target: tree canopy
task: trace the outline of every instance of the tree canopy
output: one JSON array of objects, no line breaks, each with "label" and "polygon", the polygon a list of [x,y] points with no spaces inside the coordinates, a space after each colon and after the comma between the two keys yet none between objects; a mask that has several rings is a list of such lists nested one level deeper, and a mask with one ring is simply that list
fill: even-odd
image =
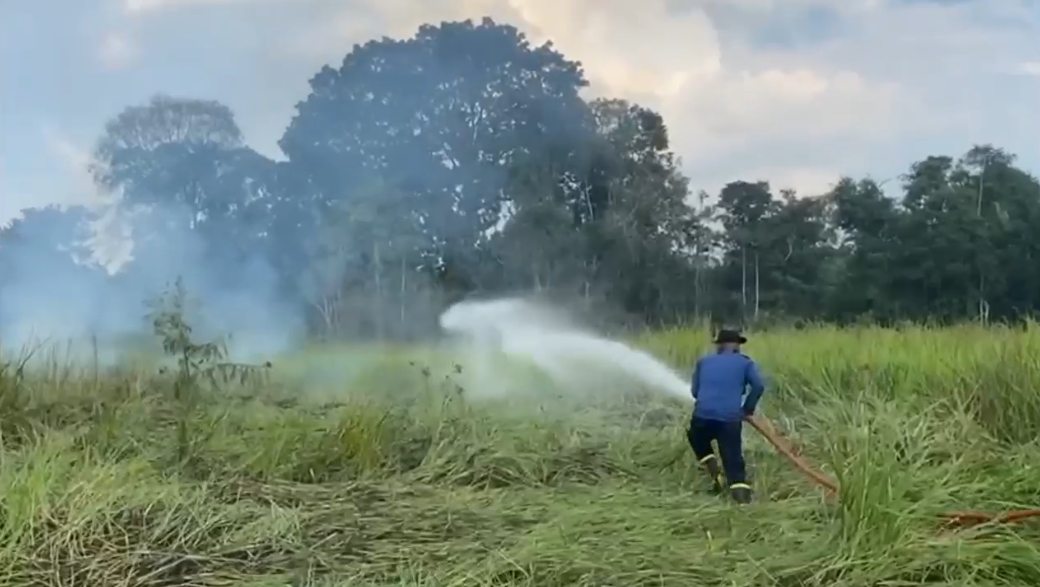
[{"label": "tree canopy", "polygon": [[[421,26],[412,38],[375,40],[354,47],[339,66],[318,70],[278,143],[288,160],[273,162],[245,145],[231,109],[214,101],[163,96],[127,108],[110,121],[96,147],[94,177],[100,187],[119,194],[119,206],[157,209],[165,221],[196,235],[210,254],[230,261],[259,253],[272,265],[285,292],[308,310],[312,329],[336,336],[405,337],[416,320],[430,320],[447,302],[467,295],[538,291],[618,310],[646,324],[704,318],[740,324],[766,320],[897,321],[1017,320],[1035,315],[1040,302],[1040,181],[1016,165],[1015,156],[991,145],[971,145],[961,157],[931,154],[909,164],[897,198],[869,178],[838,177],[824,194],[777,193],[766,178],[735,178],[717,194],[694,193],[670,147],[666,120],[648,108],[619,99],[584,100],[580,92],[588,85],[580,65],[548,45],[534,46],[516,28],[486,19]],[[55,228],[38,234],[60,235],[64,212],[48,210],[0,231],[0,251],[24,240],[22,224],[51,222]]]}]

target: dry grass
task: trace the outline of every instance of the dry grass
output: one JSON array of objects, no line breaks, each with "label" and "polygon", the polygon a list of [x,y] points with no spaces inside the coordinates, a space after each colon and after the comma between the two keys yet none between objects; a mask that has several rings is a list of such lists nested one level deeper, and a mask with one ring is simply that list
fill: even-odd
[{"label": "dry grass", "polygon": [[[312,586],[755,586],[1040,585],[1040,530],[1035,523],[941,534],[934,514],[953,509],[997,509],[1040,506],[1040,392],[1040,331],[964,328],[942,330],[810,329],[759,335],[747,349],[763,363],[774,384],[763,408],[841,485],[841,505],[833,505],[749,432],[747,444],[759,501],[743,509],[711,496],[684,443],[685,406],[643,394],[602,394],[596,399],[487,400],[467,399],[447,364],[424,366],[434,359],[411,351],[388,352],[376,363],[348,348],[323,351],[349,365],[350,383],[328,390],[342,376],[320,352],[276,368],[272,382],[233,389],[201,390],[189,410],[173,398],[171,379],[144,368],[80,369],[52,361],[21,372],[11,362],[0,375],[0,585],[13,586],[307,585]],[[704,332],[677,330],[648,335],[641,344],[676,365],[687,366],[703,348]],[[326,363],[324,394],[301,388],[300,373],[315,372]]]}]

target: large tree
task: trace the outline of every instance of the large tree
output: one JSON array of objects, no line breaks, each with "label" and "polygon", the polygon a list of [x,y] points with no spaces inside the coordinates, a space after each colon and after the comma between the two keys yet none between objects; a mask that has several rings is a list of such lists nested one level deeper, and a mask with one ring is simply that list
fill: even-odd
[{"label": "large tree", "polygon": [[129,106],[108,122],[94,152],[93,176],[101,187],[118,195],[120,204],[129,208],[147,208],[156,212],[152,230],[193,231],[203,238],[215,253],[228,254],[231,258],[257,245],[269,219],[266,211],[272,206],[271,193],[276,169],[274,163],[244,145],[242,134],[228,106],[213,101],[175,98],[159,95],[143,105]]},{"label": "large tree", "polygon": [[[410,39],[373,41],[355,47],[338,68],[325,67],[310,80],[311,94],[297,106],[297,112],[278,144],[320,197],[328,201],[348,198],[371,177],[407,196],[405,205],[421,219],[426,247],[441,263],[446,257],[473,264],[477,251],[499,219],[508,170],[516,159],[562,144],[569,145],[586,126],[588,109],[577,93],[586,83],[579,65],[564,58],[549,45],[534,47],[514,28],[485,19],[478,24],[471,21],[425,25]],[[397,215],[383,219],[392,225]]]}]

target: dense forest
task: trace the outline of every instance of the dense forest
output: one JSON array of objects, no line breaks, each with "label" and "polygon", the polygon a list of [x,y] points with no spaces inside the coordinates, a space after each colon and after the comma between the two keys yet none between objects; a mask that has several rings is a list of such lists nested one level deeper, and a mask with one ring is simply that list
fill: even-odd
[{"label": "dense forest", "polygon": [[[773,320],[894,321],[1018,320],[1035,314],[1040,301],[1040,182],[998,146],[964,145],[965,155],[925,154],[906,168],[898,198],[870,178],[837,177],[831,191],[821,194],[778,193],[765,178],[735,178],[717,194],[699,193],[670,148],[666,120],[650,109],[623,100],[582,98],[587,83],[580,65],[548,46],[532,46],[516,28],[486,20],[421,27],[411,39],[379,39],[354,47],[338,66],[317,71],[278,144],[285,157],[273,161],[247,146],[231,109],[215,101],[158,96],[145,104],[129,106],[108,123],[94,150],[94,180],[120,209],[162,208],[165,222],[150,229],[153,245],[164,248],[164,231],[191,231],[213,264],[230,269],[262,258],[277,277],[279,295],[306,308],[311,331],[335,336],[393,338],[412,331],[411,322],[430,319],[447,303],[467,296],[533,291],[615,310],[644,323],[659,324],[704,317],[747,324]],[[101,279],[118,280],[135,270],[133,261],[111,277],[83,260],[84,227],[98,209],[31,209],[0,232],[0,259],[29,250]],[[0,271],[0,286],[18,279],[17,270]]]}]

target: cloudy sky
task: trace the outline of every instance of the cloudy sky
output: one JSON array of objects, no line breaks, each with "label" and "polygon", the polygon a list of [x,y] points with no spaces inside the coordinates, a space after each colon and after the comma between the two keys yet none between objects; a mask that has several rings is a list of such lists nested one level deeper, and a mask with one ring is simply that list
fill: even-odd
[{"label": "cloudy sky", "polygon": [[728,179],[769,179],[777,186],[819,192],[842,174],[869,174],[882,181],[902,172],[911,161],[931,153],[960,154],[974,143],[991,142],[1017,153],[1023,166],[1040,173],[1040,0],[2,0],[0,14],[0,224],[25,207],[83,201],[93,194],[84,170],[86,155],[106,120],[126,105],[143,101],[156,92],[221,100],[234,109],[251,145],[272,156],[279,155],[275,143],[292,114],[293,104],[307,95],[307,79],[324,63],[338,64],[354,43],[383,35],[408,36],[420,23],[488,15],[517,25],[536,41],[551,39],[568,57],[583,61],[595,93],[630,98],[662,111],[694,187],[715,190]]}]

